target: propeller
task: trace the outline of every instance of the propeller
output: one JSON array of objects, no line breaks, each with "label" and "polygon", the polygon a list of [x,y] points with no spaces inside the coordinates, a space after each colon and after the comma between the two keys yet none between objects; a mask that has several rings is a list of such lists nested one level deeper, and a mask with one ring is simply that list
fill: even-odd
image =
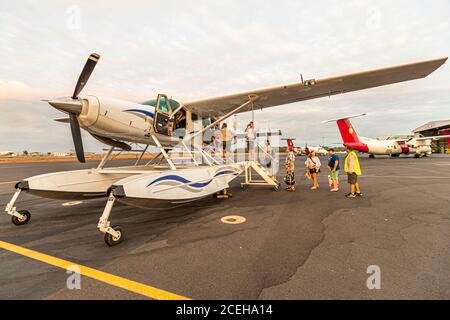
[{"label": "propeller", "polygon": [[92,53],[89,57],[81,73],[76,85],[74,92],[72,96],[72,99],[78,99],[78,95],[82,90],[89,79],[97,63],[101,56],[95,53]]},{"label": "propeller", "polygon": [[74,143],[77,158],[79,162],[84,163],[85,163],[84,150],[81,136],[81,132],[77,117],[75,114],[70,113],[69,115],[70,119],[70,124],[72,136]]},{"label": "propeller", "polygon": [[69,114],[71,131],[76,153],[79,162],[84,163],[85,161],[83,144],[81,136],[81,131],[77,116],[82,113],[83,103],[78,97],[89,79],[100,57],[97,53],[92,53],[87,60],[76,84],[73,94],[70,98],[64,98],[47,101],[50,105],[59,110]]}]

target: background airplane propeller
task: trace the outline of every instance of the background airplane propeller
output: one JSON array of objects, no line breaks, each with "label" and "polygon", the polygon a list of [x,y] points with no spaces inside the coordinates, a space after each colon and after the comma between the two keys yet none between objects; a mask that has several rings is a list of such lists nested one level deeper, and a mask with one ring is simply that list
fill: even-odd
[{"label": "background airplane propeller", "polygon": [[68,113],[70,118],[70,124],[72,136],[78,161],[83,163],[85,162],[84,151],[80,127],[78,120],[78,115],[82,112],[83,104],[81,100],[78,97],[89,79],[100,57],[101,56],[93,52],[89,57],[80,75],[75,87],[72,97],[47,101],[50,105],[59,110]]}]

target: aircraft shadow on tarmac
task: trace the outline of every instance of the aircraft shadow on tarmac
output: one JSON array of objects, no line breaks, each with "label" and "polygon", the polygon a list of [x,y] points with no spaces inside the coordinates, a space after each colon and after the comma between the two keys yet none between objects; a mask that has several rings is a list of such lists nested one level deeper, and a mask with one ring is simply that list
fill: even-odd
[{"label": "aircraft shadow on tarmac", "polygon": [[[30,210],[33,216],[29,225],[17,227],[3,220],[0,229],[4,240],[23,245],[30,245],[34,248],[70,259],[76,259],[95,258],[95,253],[99,255],[98,259],[105,256],[105,246],[102,240],[103,235],[96,229],[97,224],[105,205],[106,199],[89,200],[75,206],[63,206],[64,202],[59,200],[43,199],[26,194],[17,204],[18,208]],[[262,207],[276,206],[282,204],[299,205],[303,199],[299,193],[289,193],[282,190],[275,192],[270,188],[258,187],[241,190],[240,182],[236,181],[231,184],[230,189],[234,196],[226,200],[218,200],[211,196],[201,200],[171,208],[154,210],[131,207],[118,203],[114,207],[110,218],[113,224],[120,224],[126,231],[126,240],[114,250],[106,250],[106,255],[118,256],[131,251],[143,244],[151,242],[163,235],[180,226],[189,224],[210,216],[220,225],[220,218],[226,215],[244,212],[250,213]]]},{"label": "aircraft shadow on tarmac", "polygon": [[[17,206],[29,209],[33,214],[32,219],[28,225],[18,227],[14,226],[3,219],[0,228],[4,240],[19,244],[38,242],[38,246],[43,245],[47,249],[57,249],[73,247],[84,247],[88,246],[91,250],[95,248],[105,251],[102,235],[96,228],[100,216],[105,206],[105,199],[98,199],[84,202],[78,205],[70,206],[62,206],[64,201],[37,198],[33,196],[28,196],[21,201],[18,201]],[[209,197],[199,201],[165,209],[144,209],[132,207],[117,203],[112,212],[111,217],[112,222],[122,225],[127,231],[127,240],[118,247],[117,253],[130,250],[142,244],[153,240],[178,225],[206,217],[223,209],[227,202]],[[235,188],[237,192],[241,191],[239,187]]]}]

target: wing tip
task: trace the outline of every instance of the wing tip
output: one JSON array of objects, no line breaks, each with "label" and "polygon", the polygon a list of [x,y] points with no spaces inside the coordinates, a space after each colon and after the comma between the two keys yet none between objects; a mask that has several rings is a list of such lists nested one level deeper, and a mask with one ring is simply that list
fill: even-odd
[{"label": "wing tip", "polygon": [[427,73],[424,74],[422,78],[428,77],[429,75],[433,73],[441,67],[447,62],[448,58],[449,57],[440,57],[442,58],[438,58],[431,60],[425,61],[424,60],[423,65],[429,65],[430,67]]},{"label": "wing tip", "polygon": [[441,65],[446,63],[448,59],[448,56],[444,57],[442,57],[431,60],[429,61],[432,62],[439,62],[440,64]]}]

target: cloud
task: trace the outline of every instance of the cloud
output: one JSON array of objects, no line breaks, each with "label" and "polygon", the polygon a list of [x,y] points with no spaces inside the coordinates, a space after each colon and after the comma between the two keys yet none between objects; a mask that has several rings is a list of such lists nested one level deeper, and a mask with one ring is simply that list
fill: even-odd
[{"label": "cloud", "polygon": [[[50,107],[44,102],[38,102],[7,100],[0,100],[0,108],[1,112],[0,121],[0,150],[8,150],[21,151],[25,150],[32,151],[40,151],[44,152],[72,150],[74,149],[69,125],[55,122],[52,119],[64,117],[64,114]],[[82,131],[84,145],[86,151],[96,151],[102,149],[102,145],[85,132]]]},{"label": "cloud", "polygon": [[45,93],[34,88],[20,81],[6,81],[0,79],[0,100],[6,100],[27,101],[36,100],[45,97]]}]

